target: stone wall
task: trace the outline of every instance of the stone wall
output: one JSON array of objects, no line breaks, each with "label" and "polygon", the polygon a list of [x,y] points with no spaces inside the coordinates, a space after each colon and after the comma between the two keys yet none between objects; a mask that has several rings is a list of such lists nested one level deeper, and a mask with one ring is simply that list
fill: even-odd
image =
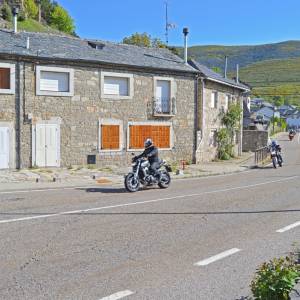
[{"label": "stone wall", "polygon": [[[204,86],[200,85],[198,91],[199,95],[198,108],[198,130],[202,132],[202,138],[198,138],[197,153],[196,151],[197,162],[205,162],[214,160],[217,156],[217,145],[212,143],[211,135],[211,131],[218,131],[222,126],[221,122],[222,114],[227,110],[223,108],[226,103],[226,95],[230,95],[232,99],[231,102],[239,102],[242,108],[243,99],[241,90],[225,85],[211,81],[205,79]],[[218,91],[218,102],[216,108],[211,108],[211,95],[213,91]],[[202,128],[201,121],[202,117],[202,102],[204,98],[204,131]],[[236,156],[240,147],[235,144],[235,152]],[[237,138],[237,142],[241,142],[242,137]]]},{"label": "stone wall", "polygon": [[269,135],[268,131],[248,130],[243,130],[243,151],[254,151],[259,148],[267,146],[269,137]]},{"label": "stone wall", "polygon": [[[130,156],[127,150],[127,122],[156,121],[167,121],[172,123],[174,135],[174,149],[166,151],[161,151],[161,157],[170,160],[179,160],[184,159],[189,161],[193,160],[194,146],[194,103],[195,95],[193,75],[164,74],[165,76],[174,78],[176,86],[176,96],[177,114],[173,117],[158,118],[153,116],[151,108],[154,94],[154,76],[164,76],[161,72],[151,73],[133,70],[112,69],[100,67],[67,66],[57,65],[57,67],[74,68],[74,96],[70,97],[36,96],[35,87],[35,63],[21,63],[21,84],[24,88],[23,98],[20,103],[24,103],[21,119],[22,126],[21,133],[21,167],[28,167],[32,166],[32,126],[37,122],[55,119],[60,120],[61,140],[61,166],[80,165],[86,164],[88,154],[96,154],[98,167],[113,164],[127,164]],[[129,100],[102,99],[100,89],[100,78],[103,71],[134,74],[134,98]],[[99,152],[98,148],[99,126],[99,119],[110,119],[121,120],[123,125],[124,150],[116,152]],[[30,115],[32,120],[25,119]]]}]

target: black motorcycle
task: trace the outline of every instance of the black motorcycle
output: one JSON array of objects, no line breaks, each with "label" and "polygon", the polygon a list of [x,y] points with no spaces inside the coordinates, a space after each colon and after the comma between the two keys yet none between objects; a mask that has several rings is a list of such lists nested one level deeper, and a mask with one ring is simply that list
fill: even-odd
[{"label": "black motorcycle", "polygon": [[132,160],[132,172],[128,173],[125,177],[124,184],[127,191],[131,192],[135,192],[139,190],[141,184],[144,186],[152,186],[157,184],[162,189],[168,188],[171,182],[171,178],[169,172],[173,171],[171,168],[165,161],[161,160],[158,170],[158,176],[154,176],[150,171],[150,164],[147,159],[143,158],[134,157]]},{"label": "black motorcycle", "polygon": [[277,162],[280,168],[281,166],[282,168],[283,158],[282,160],[281,147],[279,146],[274,147],[276,148],[272,148],[270,149],[271,157],[274,169],[275,168],[277,168]]}]

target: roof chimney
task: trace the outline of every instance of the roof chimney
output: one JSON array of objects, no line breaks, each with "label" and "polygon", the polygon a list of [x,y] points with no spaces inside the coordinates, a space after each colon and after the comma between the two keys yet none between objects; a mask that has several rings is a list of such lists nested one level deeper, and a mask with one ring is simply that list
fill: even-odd
[{"label": "roof chimney", "polygon": [[228,56],[225,56],[225,64],[224,73],[224,77],[227,78],[227,74],[228,62]]},{"label": "roof chimney", "polygon": [[26,49],[28,50],[30,47],[30,37],[27,37],[26,44]]},{"label": "roof chimney", "polygon": [[239,83],[239,64],[237,64],[236,67],[236,83]]},{"label": "roof chimney", "polygon": [[13,15],[13,20],[14,24],[13,25],[14,33],[17,33],[18,32],[17,27],[17,20],[19,12],[19,8],[17,7],[13,7],[12,11]]},{"label": "roof chimney", "polygon": [[188,61],[187,54],[187,35],[189,34],[189,30],[186,26],[184,29],[183,27],[184,41],[184,59],[186,65],[187,63],[187,59]]}]

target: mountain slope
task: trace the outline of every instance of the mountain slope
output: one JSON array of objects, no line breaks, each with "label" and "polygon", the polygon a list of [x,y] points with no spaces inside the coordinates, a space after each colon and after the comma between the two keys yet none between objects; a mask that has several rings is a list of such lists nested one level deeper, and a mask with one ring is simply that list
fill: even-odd
[{"label": "mountain slope", "polygon": [[[285,42],[270,44],[250,46],[220,46],[216,45],[202,46],[195,46],[189,47],[189,56],[206,65],[209,67],[220,67],[222,70],[224,67],[224,58],[226,54],[228,57],[228,64],[229,70],[234,70],[237,64],[243,67],[253,63],[265,60],[278,59],[282,59],[300,57],[300,41],[287,41]],[[178,48],[181,54],[183,54],[183,48]]]},{"label": "mountain slope", "polygon": [[[240,69],[240,77],[242,81],[246,82],[252,86],[254,95],[263,97],[270,100],[275,96],[281,96],[293,104],[300,105],[300,58],[284,59],[268,60],[252,64]],[[231,75],[235,75],[232,72]]]}]

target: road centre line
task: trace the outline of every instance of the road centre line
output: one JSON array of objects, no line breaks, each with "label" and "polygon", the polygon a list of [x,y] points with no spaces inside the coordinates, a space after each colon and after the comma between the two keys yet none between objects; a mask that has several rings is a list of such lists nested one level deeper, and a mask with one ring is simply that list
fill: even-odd
[{"label": "road centre line", "polygon": [[278,230],[276,230],[276,232],[281,233],[283,233],[290,230],[295,228],[299,226],[300,226],[300,221],[298,222],[296,222],[280,229]]},{"label": "road centre line", "polygon": [[21,218],[1,220],[0,223],[1,224],[25,221],[53,217],[66,215],[77,214],[83,214],[87,212],[116,208],[132,206],[144,204],[160,202],[170,200],[186,198],[190,198],[198,196],[220,193],[231,191],[244,189],[271,184],[274,183],[278,183],[287,181],[292,180],[300,176],[293,176],[281,179],[270,181],[254,184],[235,187],[199,193],[183,195],[174,196],[170,197],[148,200],[136,202],[126,203],[114,205],[84,209],[78,210],[68,211],[50,214],[41,215]]},{"label": "road centre line", "polygon": [[194,264],[196,266],[205,266],[212,263],[227,257],[232,255],[236,253],[241,251],[242,250],[237,248],[233,248],[231,249],[218,254],[206,259],[200,261]]},{"label": "road centre line", "polygon": [[117,300],[134,294],[135,293],[129,290],[123,290],[125,291],[121,291],[106,297],[99,299],[100,300]]}]

